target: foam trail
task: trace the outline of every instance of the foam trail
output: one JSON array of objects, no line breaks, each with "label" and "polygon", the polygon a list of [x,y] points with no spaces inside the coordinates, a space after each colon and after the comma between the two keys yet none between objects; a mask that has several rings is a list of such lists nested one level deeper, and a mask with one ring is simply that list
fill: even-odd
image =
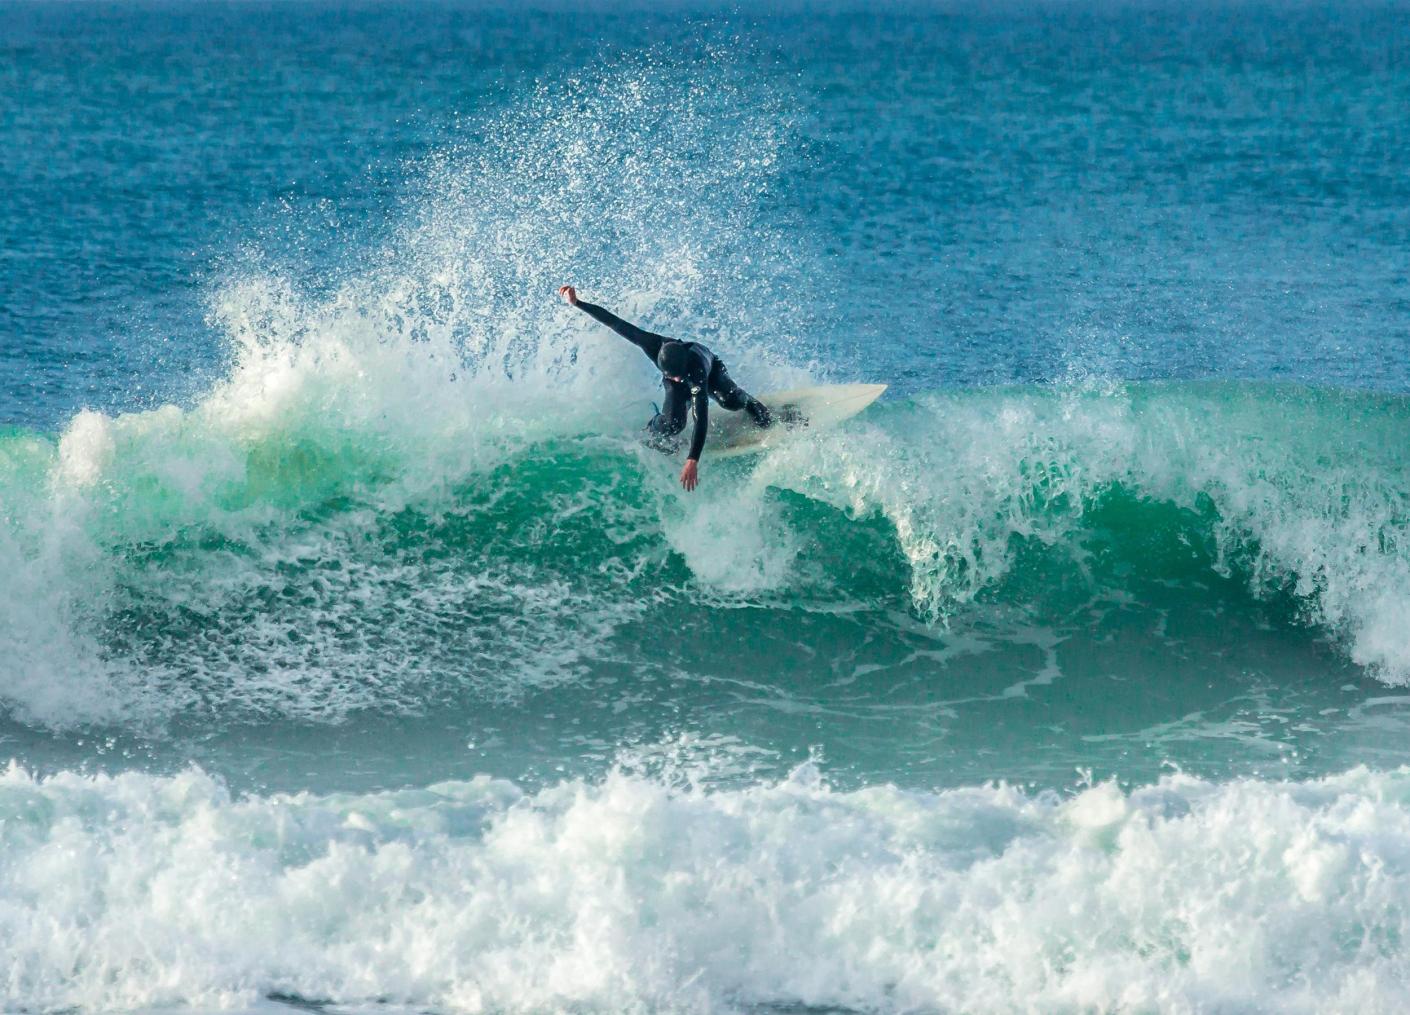
[{"label": "foam trail", "polygon": [[729,1011],[761,1004],[800,1004],[872,1011],[1237,1009],[1397,1011],[1410,977],[1404,948],[1410,875],[1410,772],[1354,771],[1308,784],[1248,781],[1213,784],[1178,775],[1127,794],[1107,783],[1065,797],[987,786],[932,794],[885,787],[833,792],[810,763],[782,782],[729,789],[690,789],[619,772],[598,783],[566,782],[531,794],[488,778],[364,796],[231,796],[209,775],[36,778],[13,766],[0,780],[5,850],[0,865],[0,934],[8,942],[0,986],[6,1007],[33,1009],[248,1005],[271,993],[350,1004],[376,1001],[454,1011]]}]

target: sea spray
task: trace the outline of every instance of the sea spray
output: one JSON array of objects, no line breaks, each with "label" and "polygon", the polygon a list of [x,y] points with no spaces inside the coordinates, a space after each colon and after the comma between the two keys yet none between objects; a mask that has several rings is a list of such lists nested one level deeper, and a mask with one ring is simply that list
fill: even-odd
[{"label": "sea spray", "polygon": [[[386,242],[317,273],[248,242],[215,273],[209,319],[228,344],[227,371],[189,405],[111,415],[85,410],[68,421],[56,441],[22,432],[0,436],[0,466],[0,496],[8,509],[0,544],[3,664],[0,701],[23,720],[63,726],[96,722],[156,723],[191,707],[338,718],[360,708],[417,708],[424,682],[481,685],[487,668],[502,689],[522,682],[505,667],[529,658],[544,672],[570,672],[592,636],[629,605],[592,587],[587,574],[533,580],[463,546],[450,562],[407,544],[386,552],[385,533],[463,513],[468,486],[482,492],[554,440],[604,432],[619,446],[645,413],[653,377],[635,352],[555,299],[556,286],[574,280],[627,313],[678,324],[765,379],[800,376],[769,343],[787,343],[790,317],[775,311],[763,332],[760,309],[788,286],[796,251],[753,215],[774,179],[791,127],[776,98],[739,102],[748,84],[729,61],[695,67],[697,87],[681,89],[655,65],[624,59],[616,70],[532,97],[484,125],[476,143],[448,145],[406,167],[405,199]],[[611,478],[533,505],[550,524],[565,500],[607,503]],[[607,507],[608,531],[630,541],[636,497],[621,512]],[[524,640],[490,631],[529,603]],[[702,127],[725,114],[735,129],[713,136]],[[470,496],[471,516],[489,510],[479,493]],[[565,628],[543,622],[549,613],[573,617]],[[699,204],[701,190],[724,199],[718,207]],[[621,173],[621,152],[643,171]],[[630,149],[650,143],[651,165]],[[466,616],[479,634],[454,633]]]}]

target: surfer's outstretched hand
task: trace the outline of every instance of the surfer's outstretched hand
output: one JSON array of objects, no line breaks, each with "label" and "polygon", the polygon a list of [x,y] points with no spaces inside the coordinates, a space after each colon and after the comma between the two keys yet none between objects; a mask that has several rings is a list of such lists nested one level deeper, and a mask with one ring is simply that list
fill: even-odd
[{"label": "surfer's outstretched hand", "polygon": [[573,286],[565,285],[559,288],[558,292],[566,301],[569,305],[576,306],[578,301],[576,290]]},{"label": "surfer's outstretched hand", "polygon": [[698,484],[698,462],[694,459],[688,459],[683,468],[680,475],[680,481],[685,490],[689,492],[694,490]]}]

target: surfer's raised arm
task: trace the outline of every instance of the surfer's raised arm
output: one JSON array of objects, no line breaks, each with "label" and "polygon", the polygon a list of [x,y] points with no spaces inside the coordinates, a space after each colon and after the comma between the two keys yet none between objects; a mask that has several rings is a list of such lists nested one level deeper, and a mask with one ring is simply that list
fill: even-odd
[{"label": "surfer's raised arm", "polygon": [[578,299],[575,287],[566,285],[559,288],[559,292],[570,306],[575,306],[614,331],[638,347],[655,363],[665,337],[644,330],[619,318],[603,307]]}]

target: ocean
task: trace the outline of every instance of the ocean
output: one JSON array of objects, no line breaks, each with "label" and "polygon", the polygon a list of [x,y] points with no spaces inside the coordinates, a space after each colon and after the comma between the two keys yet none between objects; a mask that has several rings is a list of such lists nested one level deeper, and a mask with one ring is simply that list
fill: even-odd
[{"label": "ocean", "polygon": [[[136,0],[12,0],[0,7],[0,973],[0,1006],[9,1011],[568,1013],[1401,1012],[1410,994],[1410,14],[1405,3],[1117,2],[678,4]],[[702,463],[696,492],[638,438],[661,386],[642,354],[555,296],[563,283],[643,327],[708,344],[750,392],[865,380],[891,386],[863,415],[751,457]]]}]

